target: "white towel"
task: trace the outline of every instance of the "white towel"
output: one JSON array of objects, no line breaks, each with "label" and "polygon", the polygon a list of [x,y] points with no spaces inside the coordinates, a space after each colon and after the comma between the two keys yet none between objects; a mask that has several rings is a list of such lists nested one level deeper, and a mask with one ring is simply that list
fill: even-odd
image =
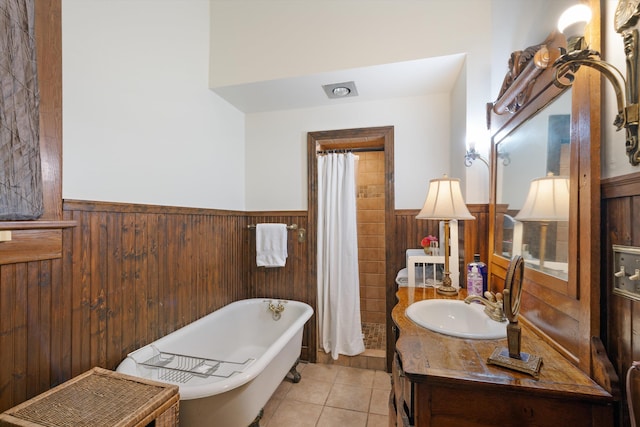
[{"label": "white towel", "polygon": [[256,229],[256,262],[258,267],[262,266],[267,267],[284,267],[288,256],[287,247],[287,228],[286,224],[272,224],[257,224]]}]

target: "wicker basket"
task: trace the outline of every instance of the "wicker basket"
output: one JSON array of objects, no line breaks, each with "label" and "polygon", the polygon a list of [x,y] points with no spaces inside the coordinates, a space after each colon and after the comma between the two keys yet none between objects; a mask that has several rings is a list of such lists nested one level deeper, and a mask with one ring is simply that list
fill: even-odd
[{"label": "wicker basket", "polygon": [[154,422],[155,427],[170,427],[178,425],[179,405],[178,386],[171,385],[126,375],[96,367],[50,390],[0,414],[0,426],[9,426],[86,427],[142,427]]}]

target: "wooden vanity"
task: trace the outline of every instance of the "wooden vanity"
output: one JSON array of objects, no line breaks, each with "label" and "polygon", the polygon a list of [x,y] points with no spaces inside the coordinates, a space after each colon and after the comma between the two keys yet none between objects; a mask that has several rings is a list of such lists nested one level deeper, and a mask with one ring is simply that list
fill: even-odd
[{"label": "wooden vanity", "polygon": [[477,340],[449,337],[418,326],[405,316],[405,310],[411,303],[432,298],[464,299],[466,293],[463,288],[457,297],[443,297],[430,288],[404,287],[397,292],[398,302],[391,314],[396,330],[396,349],[392,370],[392,388],[390,400],[390,426],[443,427],[489,427],[560,426],[605,427],[614,425],[614,400],[613,396],[531,331],[523,326],[522,351],[541,356],[543,360],[539,378],[487,364],[487,359],[496,347],[507,347],[507,340]]}]

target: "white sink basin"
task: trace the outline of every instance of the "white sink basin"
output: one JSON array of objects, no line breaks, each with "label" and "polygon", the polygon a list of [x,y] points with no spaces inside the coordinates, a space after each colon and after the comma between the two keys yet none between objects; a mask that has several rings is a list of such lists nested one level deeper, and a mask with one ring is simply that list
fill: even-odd
[{"label": "white sink basin", "polygon": [[434,299],[421,301],[411,304],[406,310],[406,315],[414,322],[420,326],[436,332],[451,336],[472,339],[500,339],[506,337],[506,328],[507,322],[498,322],[491,319],[484,313],[484,305],[476,303],[467,304],[463,301],[453,300]]}]

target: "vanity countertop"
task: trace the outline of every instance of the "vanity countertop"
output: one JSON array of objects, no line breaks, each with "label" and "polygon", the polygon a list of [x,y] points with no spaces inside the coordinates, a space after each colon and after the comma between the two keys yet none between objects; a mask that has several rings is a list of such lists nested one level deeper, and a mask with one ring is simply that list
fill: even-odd
[{"label": "vanity countertop", "polygon": [[463,387],[467,385],[476,387],[481,386],[488,390],[522,392],[534,395],[606,403],[614,400],[610,394],[548,344],[522,324],[522,351],[542,357],[543,361],[538,380],[527,374],[488,364],[487,359],[493,352],[496,347],[507,347],[507,338],[495,340],[479,340],[451,337],[428,330],[413,323],[405,314],[406,308],[412,303],[426,299],[440,298],[464,300],[467,291],[462,288],[458,296],[448,297],[438,295],[433,288],[402,287],[397,291],[398,303],[392,311],[392,318],[399,331],[399,337],[396,343],[396,351],[400,359],[404,373],[413,383],[454,384]]}]

